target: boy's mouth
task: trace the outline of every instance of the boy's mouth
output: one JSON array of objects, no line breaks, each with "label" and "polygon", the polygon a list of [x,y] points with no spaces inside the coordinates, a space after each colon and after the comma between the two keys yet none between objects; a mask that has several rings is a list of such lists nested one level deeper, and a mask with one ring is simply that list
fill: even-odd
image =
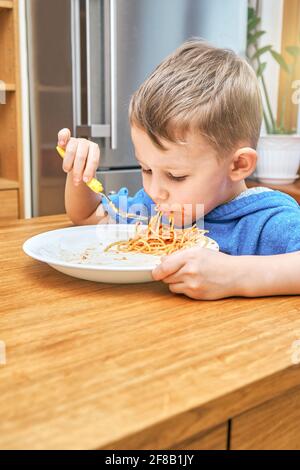
[{"label": "boy's mouth", "polygon": [[163,205],[165,204],[159,204],[156,206],[157,210],[161,212],[164,218],[166,216],[165,222],[166,224],[168,219],[170,220],[171,216],[174,216],[175,227],[181,227],[190,226],[193,222],[194,218],[193,217],[192,210],[188,210],[188,208],[183,205],[175,203],[177,204]]},{"label": "boy's mouth", "polygon": [[182,213],[184,209],[182,205],[177,203],[173,203],[175,204],[167,205],[162,205],[158,204],[157,206],[157,210],[163,213],[164,215],[169,216],[173,213]]}]

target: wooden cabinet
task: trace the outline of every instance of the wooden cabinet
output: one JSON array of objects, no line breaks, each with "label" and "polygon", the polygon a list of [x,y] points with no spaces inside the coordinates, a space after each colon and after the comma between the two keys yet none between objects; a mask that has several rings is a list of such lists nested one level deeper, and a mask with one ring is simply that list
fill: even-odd
[{"label": "wooden cabinet", "polygon": [[13,219],[17,219],[18,217],[18,190],[16,189],[9,189],[0,191],[0,220]]},{"label": "wooden cabinet", "polygon": [[219,426],[215,428],[202,433],[201,434],[174,446],[172,450],[227,450],[228,428],[228,424],[224,424]]},{"label": "wooden cabinet", "polygon": [[186,415],[172,418],[165,423],[152,427],[109,444],[100,448],[102,450],[160,450],[164,449],[171,450],[225,450],[228,448],[229,430],[229,422],[221,423],[213,427],[207,429],[203,429],[203,423],[197,410],[189,411]]},{"label": "wooden cabinet", "polygon": [[23,202],[22,163],[21,122],[20,95],[19,58],[18,15],[18,5],[17,0],[0,0],[0,205],[0,219],[23,217]]},{"label": "wooden cabinet", "polygon": [[231,429],[231,441],[230,448],[233,450],[290,450],[300,450],[300,388],[287,393],[277,398],[271,400],[233,419]]}]

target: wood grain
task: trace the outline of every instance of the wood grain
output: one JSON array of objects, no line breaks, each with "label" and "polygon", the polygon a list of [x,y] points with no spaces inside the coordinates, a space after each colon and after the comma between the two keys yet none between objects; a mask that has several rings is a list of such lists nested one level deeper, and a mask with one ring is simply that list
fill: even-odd
[{"label": "wood grain", "polygon": [[7,8],[1,8],[0,11],[0,75],[0,79],[6,83],[15,83],[14,70],[14,62],[15,58],[14,51],[15,53],[14,34],[13,9]]},{"label": "wood grain", "polygon": [[194,437],[190,440],[185,441],[180,443],[173,447],[174,450],[227,450],[227,443],[228,427],[227,423],[211,430],[207,430],[206,432]]},{"label": "wood grain", "polygon": [[298,180],[291,184],[283,185],[271,185],[269,184],[267,185],[258,181],[252,180],[248,180],[247,179],[246,184],[248,188],[260,186],[264,187],[268,187],[272,189],[280,191],[287,194],[291,196],[300,204],[300,181]]},{"label": "wood grain", "polygon": [[13,1],[11,0],[0,0],[0,9],[12,9],[13,7]]},{"label": "wood grain", "polygon": [[61,215],[27,220],[12,221],[0,229],[0,260],[2,270],[0,280],[1,309],[0,316],[0,338],[7,346],[7,366],[0,366],[0,416],[1,420],[0,449],[21,448],[25,449],[172,448],[184,442],[194,442],[200,434],[222,425],[230,418],[239,415],[300,385],[299,366],[292,364],[292,343],[300,337],[300,304],[298,296],[251,299],[235,298],[213,301],[194,301],[183,296],[172,295],[164,284],[112,285],[95,283],[72,278],[26,256],[22,251],[22,244],[28,238],[38,233],[71,225],[66,216]]},{"label": "wood grain", "polygon": [[4,190],[17,189],[19,188],[19,185],[17,181],[9,180],[8,180],[4,178],[0,178],[0,191]]},{"label": "wood grain", "polygon": [[[19,45],[19,21],[18,0],[14,0],[13,2],[7,1],[0,2],[0,80],[5,83],[6,95],[6,104],[1,104],[0,127],[0,177],[7,180],[15,181],[18,186],[18,207],[16,212],[17,216],[24,217],[23,160],[22,135],[21,104],[21,91],[20,68]],[[6,205],[10,204],[10,200],[7,200]],[[5,195],[3,192],[2,199]]]},{"label": "wood grain", "polygon": [[274,449],[281,450],[300,450],[300,387],[285,394],[235,418],[232,422],[231,445],[231,450],[270,450]]},{"label": "wood grain", "polygon": [[[6,83],[5,82],[4,87],[4,90],[8,92],[12,92],[16,91],[16,85],[12,83]],[[3,87],[3,84],[1,84],[1,87],[2,87]],[[2,90],[3,88],[1,88]]]},{"label": "wood grain", "polygon": [[18,153],[17,130],[17,123],[16,104],[15,93],[6,93],[6,104],[1,105],[0,128],[0,174],[2,178],[15,181],[18,181]]},{"label": "wood grain", "polygon": [[18,218],[18,190],[0,190],[0,219],[14,219]]}]

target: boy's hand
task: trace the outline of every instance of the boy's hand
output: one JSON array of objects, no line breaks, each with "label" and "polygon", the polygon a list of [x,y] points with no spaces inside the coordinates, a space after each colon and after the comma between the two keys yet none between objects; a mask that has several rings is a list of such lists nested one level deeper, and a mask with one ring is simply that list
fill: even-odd
[{"label": "boy's hand", "polygon": [[73,181],[76,186],[80,184],[81,181],[88,182],[95,176],[100,160],[100,151],[99,147],[96,143],[80,138],[72,138],[71,133],[69,129],[61,129],[58,134],[58,146],[59,146],[66,150],[66,154],[63,160],[63,170],[70,173],[73,169]]},{"label": "boy's hand", "polygon": [[155,281],[161,280],[168,285],[171,292],[179,294],[184,294],[193,299],[212,300],[239,295],[239,283],[240,277],[238,271],[239,263],[235,262],[237,257],[203,248],[196,247],[182,250],[162,258],[162,263],[153,270],[152,275]]}]

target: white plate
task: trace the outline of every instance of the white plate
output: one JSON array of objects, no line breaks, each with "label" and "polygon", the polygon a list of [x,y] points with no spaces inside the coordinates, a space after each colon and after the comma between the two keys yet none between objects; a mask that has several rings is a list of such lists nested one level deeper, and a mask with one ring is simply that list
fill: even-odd
[{"label": "white plate", "polygon": [[[111,224],[106,225],[92,225],[66,228],[47,232],[37,235],[27,240],[23,246],[24,252],[30,257],[48,264],[59,271],[74,277],[92,281],[110,283],[140,283],[153,281],[151,274],[152,270],[160,263],[160,256],[134,253],[118,253],[112,252],[104,253],[104,249],[111,243],[128,239],[134,235],[135,225]],[[209,239],[209,244],[205,247],[215,250],[219,249],[218,244],[213,240]]]}]

